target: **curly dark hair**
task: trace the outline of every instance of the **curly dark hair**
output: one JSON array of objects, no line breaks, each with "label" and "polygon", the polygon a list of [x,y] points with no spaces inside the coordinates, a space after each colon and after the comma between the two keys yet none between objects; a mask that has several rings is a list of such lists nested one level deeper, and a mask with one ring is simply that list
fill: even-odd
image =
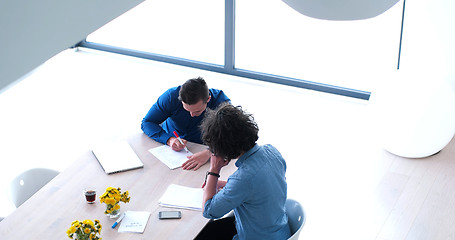
[{"label": "curly dark hair", "polygon": [[198,103],[201,99],[206,104],[209,97],[209,90],[207,85],[205,81],[202,77],[197,77],[199,78],[193,78],[188,80],[182,85],[180,90],[178,99],[183,102],[187,104],[192,105]]},{"label": "curly dark hair", "polygon": [[228,103],[224,103],[214,110],[207,109],[206,115],[200,126],[201,130],[201,136],[202,140],[209,148],[211,152],[218,156],[228,159],[234,159],[239,157],[244,152],[248,151],[255,145],[258,138],[258,127],[252,115],[243,111],[242,106],[234,106]]}]

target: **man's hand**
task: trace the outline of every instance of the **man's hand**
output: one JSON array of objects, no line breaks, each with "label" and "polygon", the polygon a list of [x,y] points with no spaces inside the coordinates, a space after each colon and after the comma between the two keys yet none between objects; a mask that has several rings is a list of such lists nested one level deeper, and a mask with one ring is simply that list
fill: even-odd
[{"label": "man's hand", "polygon": [[170,137],[167,142],[167,146],[168,145],[175,151],[181,151],[186,145],[187,141],[183,139],[182,140],[184,144],[181,144],[179,140],[178,139],[174,137]]},{"label": "man's hand", "polygon": [[198,169],[207,162],[210,158],[211,154],[209,150],[205,150],[194,154],[190,156],[188,156],[188,160],[182,164],[182,168],[185,170],[193,169],[196,170]]}]

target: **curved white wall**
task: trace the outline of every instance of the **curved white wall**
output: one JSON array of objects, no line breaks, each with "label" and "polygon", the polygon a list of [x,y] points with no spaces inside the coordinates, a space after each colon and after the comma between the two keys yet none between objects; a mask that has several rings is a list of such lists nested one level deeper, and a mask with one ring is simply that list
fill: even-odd
[{"label": "curved white wall", "polygon": [[400,70],[418,70],[422,68],[434,70],[444,71],[453,76],[455,61],[455,14],[453,14],[455,10],[455,1],[451,0],[434,0],[430,1],[424,0],[414,0],[406,2],[401,60]]},{"label": "curved white wall", "polygon": [[455,2],[451,0],[413,0],[406,2],[400,70],[384,78],[382,91],[377,91],[378,95],[376,99],[380,106],[378,117],[384,148],[395,155],[411,158],[421,158],[429,156],[438,152],[446,146],[452,139],[455,133],[455,49],[454,45],[455,39]]},{"label": "curved white wall", "polygon": [[33,0],[0,0],[0,92],[6,87],[12,84],[26,74],[60,52],[82,40],[89,34],[120,15],[144,1],[144,0],[45,0],[38,1]]}]

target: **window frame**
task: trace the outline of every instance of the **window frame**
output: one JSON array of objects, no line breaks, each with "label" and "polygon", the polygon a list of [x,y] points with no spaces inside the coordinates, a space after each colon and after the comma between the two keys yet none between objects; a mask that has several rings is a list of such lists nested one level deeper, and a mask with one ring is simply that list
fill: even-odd
[{"label": "window frame", "polygon": [[[338,86],[283,76],[236,68],[235,63],[235,0],[225,0],[225,16],[224,59],[224,65],[210,63],[165,55],[130,49],[98,43],[85,41],[86,39],[76,44],[74,47],[81,47],[103,51],[135,57],[168,63],[215,72],[241,77],[290,86],[312,90],[365,100],[369,100],[371,92]],[[401,49],[401,43],[403,28],[405,0],[403,0],[403,17],[402,17],[397,69],[399,69],[399,65]]]}]

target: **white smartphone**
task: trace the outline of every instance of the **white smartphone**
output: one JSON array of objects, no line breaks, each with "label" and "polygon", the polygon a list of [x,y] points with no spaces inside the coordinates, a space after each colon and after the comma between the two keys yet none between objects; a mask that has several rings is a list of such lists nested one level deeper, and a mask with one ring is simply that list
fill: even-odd
[{"label": "white smartphone", "polygon": [[159,219],[180,219],[181,217],[181,212],[179,211],[160,211],[159,214]]}]

